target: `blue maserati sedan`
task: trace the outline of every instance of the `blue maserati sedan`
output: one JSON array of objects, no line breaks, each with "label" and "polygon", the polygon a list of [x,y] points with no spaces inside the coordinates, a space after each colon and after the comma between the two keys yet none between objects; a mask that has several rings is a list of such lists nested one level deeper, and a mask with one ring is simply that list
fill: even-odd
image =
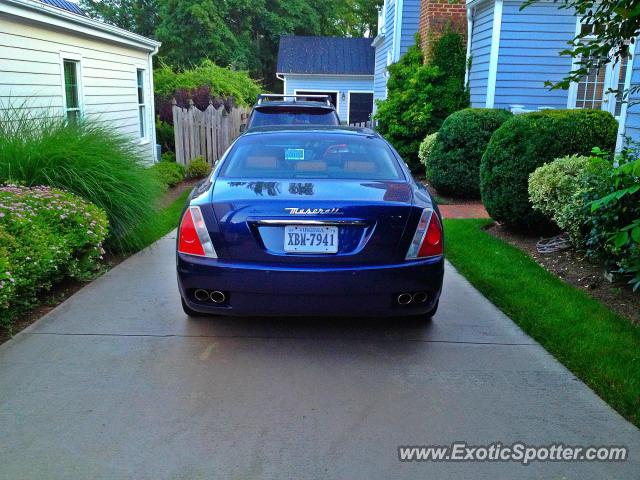
[{"label": "blue maserati sedan", "polygon": [[204,313],[225,315],[368,316],[434,316],[442,288],[444,267],[442,222],[437,206],[425,188],[414,181],[406,165],[388,142],[371,130],[347,127],[256,127],[238,138],[219,162],[209,178],[194,190],[181,219],[177,241],[177,268],[179,288],[185,313],[194,316]]}]

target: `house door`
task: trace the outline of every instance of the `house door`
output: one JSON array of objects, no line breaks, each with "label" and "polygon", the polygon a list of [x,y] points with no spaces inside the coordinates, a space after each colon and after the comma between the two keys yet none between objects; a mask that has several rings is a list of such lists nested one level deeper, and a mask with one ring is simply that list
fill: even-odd
[{"label": "house door", "polygon": [[[296,91],[295,94],[298,95],[326,95],[330,97],[331,98],[331,102],[334,106],[334,107],[338,108],[337,99],[337,92],[312,91]],[[317,100],[315,99],[309,99],[312,100]]]},{"label": "house door", "polygon": [[349,107],[348,123],[351,124],[355,123],[366,122],[370,120],[370,117],[373,110],[373,93],[366,92],[366,93],[349,92]]}]

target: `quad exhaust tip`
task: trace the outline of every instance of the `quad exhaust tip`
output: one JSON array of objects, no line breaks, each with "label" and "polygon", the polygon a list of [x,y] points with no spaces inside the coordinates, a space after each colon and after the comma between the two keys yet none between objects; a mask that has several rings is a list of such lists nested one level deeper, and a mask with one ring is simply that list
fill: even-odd
[{"label": "quad exhaust tip", "polygon": [[418,292],[413,295],[412,300],[415,303],[422,303],[426,302],[427,298],[428,298],[426,293],[422,292]]},{"label": "quad exhaust tip", "polygon": [[209,300],[210,296],[209,292],[203,289],[197,289],[194,293],[194,297],[199,301],[204,302]]},{"label": "quad exhaust tip", "polygon": [[198,289],[194,291],[193,295],[196,300],[202,302],[208,302],[210,301],[216,304],[221,304],[225,302],[227,298],[225,293],[217,290],[211,291],[203,289]]},{"label": "quad exhaust tip", "polygon": [[425,292],[420,292],[412,293],[404,292],[406,293],[401,293],[397,295],[396,300],[399,306],[406,306],[412,304],[420,304],[425,303],[428,299],[428,294]]},{"label": "quad exhaust tip", "polygon": [[402,293],[397,296],[397,301],[399,305],[407,305],[411,303],[412,301],[412,295],[408,293]]},{"label": "quad exhaust tip", "polygon": [[226,295],[223,292],[219,291],[212,291],[210,295],[210,298],[212,302],[217,304],[224,303],[226,299]]}]

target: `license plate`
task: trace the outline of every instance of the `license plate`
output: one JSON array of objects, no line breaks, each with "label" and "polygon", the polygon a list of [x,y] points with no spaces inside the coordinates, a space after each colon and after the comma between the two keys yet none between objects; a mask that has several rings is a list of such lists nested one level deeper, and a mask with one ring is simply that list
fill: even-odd
[{"label": "license plate", "polygon": [[285,227],[284,248],[285,252],[298,253],[337,253],[338,249],[338,227],[332,226],[309,226],[289,225]]}]

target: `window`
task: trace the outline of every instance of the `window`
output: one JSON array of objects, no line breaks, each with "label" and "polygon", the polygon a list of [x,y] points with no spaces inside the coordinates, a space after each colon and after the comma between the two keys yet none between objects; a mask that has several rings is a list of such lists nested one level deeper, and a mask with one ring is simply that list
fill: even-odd
[{"label": "window", "polygon": [[[621,114],[627,71],[628,57],[624,57],[615,63],[603,63],[591,69],[588,74],[581,78],[577,84],[575,98],[575,108],[602,109],[608,111],[617,117]],[[596,33],[601,33],[602,29],[600,25],[586,24],[580,23],[579,28],[579,35],[585,39],[593,39]],[[618,94],[611,93],[618,90]]]},{"label": "window", "polygon": [[137,69],[137,93],[139,116],[139,134],[142,139],[146,138],[146,107],[145,103],[144,80],[144,75],[145,71],[141,69]]},{"label": "window", "polygon": [[63,60],[63,61],[65,96],[65,111],[67,120],[72,121],[76,121],[80,119],[81,115],[79,88],[79,62],[74,60]]},{"label": "window", "polygon": [[239,138],[225,160],[220,174],[221,178],[254,179],[276,178],[283,179],[313,178],[318,179],[393,180],[403,179],[403,175],[393,154],[385,142],[372,135],[367,137],[338,133],[320,133],[302,129],[297,132],[270,133],[266,135],[246,135]]},{"label": "window", "polygon": [[594,109],[598,109],[602,108],[605,87],[606,67],[604,66],[598,66],[591,69],[588,74],[581,79],[578,83],[576,102],[576,108]]}]

